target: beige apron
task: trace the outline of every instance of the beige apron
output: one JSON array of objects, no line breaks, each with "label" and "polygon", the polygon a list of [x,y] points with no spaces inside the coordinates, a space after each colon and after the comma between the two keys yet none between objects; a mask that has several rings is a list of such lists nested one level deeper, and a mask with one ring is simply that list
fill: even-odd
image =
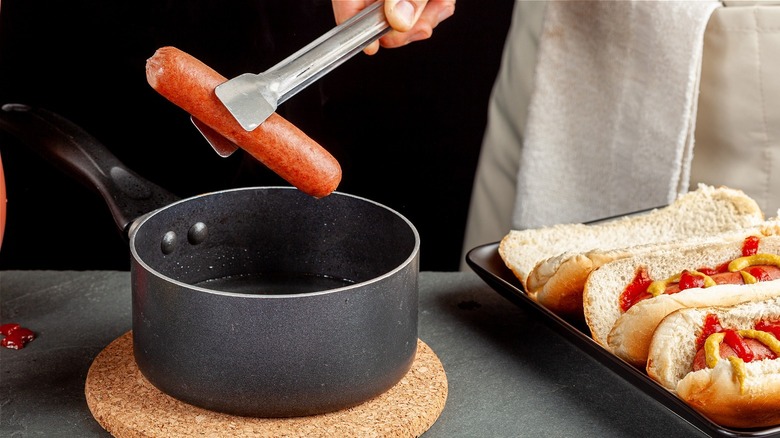
[{"label": "beige apron", "polygon": [[[768,216],[774,216],[780,205],[780,73],[780,8],[777,1],[744,2],[727,2],[713,13],[705,33],[703,60],[690,187],[700,182],[716,185],[725,185],[742,189],[757,200]],[[502,63],[489,104],[489,117],[475,179],[463,246],[464,253],[477,245],[498,241],[512,228],[512,217],[516,195],[517,173],[527,114],[527,106],[531,93],[537,48],[545,2],[521,1],[516,3],[512,25],[506,41]]]},{"label": "beige apron", "polygon": [[697,120],[696,125],[694,155],[691,167],[691,187],[700,182],[715,185],[724,185],[741,189],[757,201],[767,216],[775,216],[780,205],[780,7],[766,5],[770,2],[725,2],[726,6],[715,11],[709,21],[705,36]]}]

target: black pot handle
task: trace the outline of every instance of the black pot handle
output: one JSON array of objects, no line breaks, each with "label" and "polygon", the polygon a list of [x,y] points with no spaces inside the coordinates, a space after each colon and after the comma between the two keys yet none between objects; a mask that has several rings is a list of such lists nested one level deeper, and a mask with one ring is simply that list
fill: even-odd
[{"label": "black pot handle", "polygon": [[142,216],[178,200],[179,198],[160,187],[146,180],[128,168],[101,143],[74,123],[55,113],[42,108],[36,108],[21,104],[4,104],[0,113],[0,129],[8,132],[69,175],[99,194],[104,198],[120,231],[127,238],[131,224]]}]

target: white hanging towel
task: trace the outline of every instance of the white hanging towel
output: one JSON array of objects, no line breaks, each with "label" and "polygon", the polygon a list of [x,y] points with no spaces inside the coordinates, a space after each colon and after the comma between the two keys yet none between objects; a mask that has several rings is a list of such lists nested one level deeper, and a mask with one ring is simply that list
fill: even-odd
[{"label": "white hanging towel", "polygon": [[534,92],[531,98],[526,135],[518,175],[518,188],[512,225],[514,229],[533,228],[558,223],[582,222],[666,204],[687,190],[691,163],[704,30],[712,12],[722,4],[717,1],[551,1],[548,5],[540,45]]}]

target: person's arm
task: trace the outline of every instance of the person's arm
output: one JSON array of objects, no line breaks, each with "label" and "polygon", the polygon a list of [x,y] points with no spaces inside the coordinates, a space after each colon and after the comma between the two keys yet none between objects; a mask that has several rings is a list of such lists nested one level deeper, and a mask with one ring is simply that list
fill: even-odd
[{"label": "person's arm", "polygon": [[[435,27],[454,13],[456,0],[385,0],[385,14],[393,30],[384,36],[380,40],[369,45],[364,51],[368,54],[373,54],[377,52],[380,46],[387,48],[400,47],[412,42],[426,39],[431,36]],[[373,2],[373,0],[332,0],[334,14],[337,24],[342,23]]]}]

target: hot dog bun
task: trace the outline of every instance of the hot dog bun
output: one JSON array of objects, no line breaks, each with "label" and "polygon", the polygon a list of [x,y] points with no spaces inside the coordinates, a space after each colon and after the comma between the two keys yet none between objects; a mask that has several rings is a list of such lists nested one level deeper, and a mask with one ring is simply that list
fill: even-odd
[{"label": "hot dog bun", "polygon": [[341,166],[329,152],[284,118],[274,113],[256,129],[252,131],[244,130],[214,93],[214,89],[227,79],[194,57],[174,47],[161,47],[147,60],[146,67],[147,82],[155,91],[240,147],[277,174],[303,192],[318,198],[326,196],[336,189],[341,180]]},{"label": "hot dog bun", "polygon": [[499,253],[505,263],[518,279],[529,296],[557,314],[567,317],[583,319],[583,289],[589,274],[598,267],[613,260],[629,256],[633,247],[709,235],[756,226],[764,220],[764,216],[757,203],[741,191],[724,187],[699,185],[697,190],[682,195],[670,205],[642,215],[632,216],[613,221],[590,225],[582,224],[562,224],[543,228],[511,231],[499,243]]},{"label": "hot dog bun", "polygon": [[760,300],[780,294],[780,286],[747,288],[742,285],[721,285],[703,288],[691,288],[669,295],[664,294],[640,301],[622,313],[620,306],[620,296],[630,283],[639,268],[644,268],[653,280],[662,280],[687,270],[694,270],[704,267],[715,267],[741,256],[745,237],[758,236],[760,240],[757,251],[761,253],[780,254],[780,233],[780,222],[768,221],[763,226],[740,232],[725,233],[695,242],[656,245],[653,251],[631,256],[605,264],[591,274],[586,283],[583,295],[583,306],[586,320],[593,339],[619,357],[639,367],[645,367],[650,341],[657,325],[665,316],[680,308],[720,305],[731,305],[750,300]]},{"label": "hot dog bun", "polygon": [[[692,366],[696,352],[696,340],[702,332],[706,314],[716,314],[724,328],[737,329],[752,329],[757,321],[770,321],[780,319],[780,297],[768,300],[741,304],[730,307],[689,308],[676,311],[664,318],[658,326],[651,342],[647,368],[648,375],[713,421],[725,427],[746,428],[763,427],[780,424],[780,359],[766,359],[745,363],[745,377],[741,385],[729,360],[719,360],[714,368],[707,368],[692,372]],[[767,287],[768,283],[758,283],[742,287]],[[776,287],[780,288],[780,282],[771,282]]]}]

